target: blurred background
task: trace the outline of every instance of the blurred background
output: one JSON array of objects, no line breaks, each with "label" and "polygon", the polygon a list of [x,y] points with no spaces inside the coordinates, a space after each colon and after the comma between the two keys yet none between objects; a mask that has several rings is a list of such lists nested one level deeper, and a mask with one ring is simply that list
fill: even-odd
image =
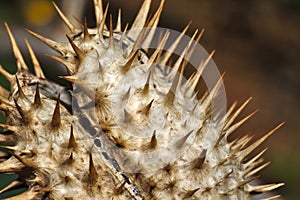
[{"label": "blurred background", "polygon": [[[285,182],[285,186],[276,191],[281,194],[284,199],[299,199],[300,193],[300,125],[300,64],[299,60],[300,50],[300,0],[276,0],[272,1],[264,0],[241,1],[233,0],[212,0],[208,1],[202,0],[167,0],[160,22],[161,27],[172,29],[180,31],[191,21],[193,22],[188,33],[191,37],[196,28],[205,28],[205,34],[199,43],[209,52],[215,49],[216,53],[214,59],[221,73],[225,71],[225,83],[228,106],[236,100],[241,104],[249,97],[253,97],[252,101],[242,114],[241,118],[259,108],[258,113],[239,129],[232,137],[236,137],[245,134],[255,135],[255,140],[284,120],[285,125],[260,148],[270,146],[264,157],[266,161],[272,161],[271,165],[262,171],[262,181],[267,183],[278,182]],[[24,38],[28,38],[44,67],[46,76],[57,81],[56,76],[66,73],[64,68],[44,55],[51,53],[49,49],[26,32],[23,27],[28,28],[50,38],[61,41],[65,41],[66,29],[58,18],[50,0],[13,0],[0,2],[0,21],[7,21],[11,28],[23,52],[25,59],[29,58],[24,42]],[[56,2],[72,20],[75,15],[81,22],[86,15],[90,26],[94,25],[93,17],[92,0],[68,0],[60,1]],[[110,10],[116,20],[118,7],[123,9],[123,29],[127,22],[132,22],[143,0],[134,0],[126,1],[110,0]],[[15,64],[4,25],[0,29],[0,62],[9,72],[14,72]],[[153,14],[159,3],[159,0],[153,0],[151,13]],[[0,176],[0,188],[5,185],[4,181],[7,177]],[[1,84],[8,84],[4,79],[0,77]]]}]

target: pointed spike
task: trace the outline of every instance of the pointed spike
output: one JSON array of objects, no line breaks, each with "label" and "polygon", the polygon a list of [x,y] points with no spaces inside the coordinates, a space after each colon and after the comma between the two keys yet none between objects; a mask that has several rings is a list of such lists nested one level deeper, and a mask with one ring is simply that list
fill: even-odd
[{"label": "pointed spike", "polygon": [[182,138],[178,140],[175,144],[175,148],[177,149],[181,149],[187,140],[194,131],[193,129],[192,131],[191,131],[186,135]]},{"label": "pointed spike", "polygon": [[39,106],[41,105],[41,99],[39,89],[39,82],[37,82],[36,89],[36,91],[34,99],[34,105]]},{"label": "pointed spike", "polygon": [[77,34],[79,31],[70,21],[63,13],[59,8],[54,1],[52,3],[60,17],[71,32],[73,34]]},{"label": "pointed spike", "polygon": [[161,0],[160,3],[159,7],[158,8],[153,17],[147,25],[149,26],[147,27],[151,27],[153,28],[157,27],[159,20],[160,16],[162,12],[165,1],[166,0]]},{"label": "pointed spike", "polygon": [[285,124],[283,123],[285,122],[283,122],[263,136],[263,137],[259,139],[244,150],[241,152],[241,156],[245,158],[248,155],[262,143],[276,131]]},{"label": "pointed spike", "polygon": [[246,177],[250,177],[254,175],[269,165],[270,165],[271,162],[268,162],[264,164],[246,173],[245,172]]},{"label": "pointed spike", "polygon": [[131,27],[131,31],[130,29],[128,36],[134,40],[136,40],[140,34],[140,33],[144,27],[146,22],[147,18],[150,8],[151,2],[153,0],[145,0],[140,9]]},{"label": "pointed spike", "polygon": [[29,122],[30,120],[29,116],[27,114],[18,104],[16,99],[14,99],[15,105],[20,115],[25,123]]},{"label": "pointed spike", "polygon": [[[143,42],[143,46],[145,47],[149,47],[151,43],[155,33],[156,29],[157,26],[160,18],[160,16],[162,12],[164,3],[165,3],[165,0],[161,0],[160,3],[160,4],[156,12],[152,18],[149,22],[148,24],[147,22],[147,27],[151,28],[150,31],[147,35],[144,41]],[[146,49],[145,49],[146,51],[148,50]]]},{"label": "pointed spike", "polygon": [[85,57],[86,57],[84,52],[82,51],[81,50],[73,41],[68,35],[66,35],[68,39],[68,40],[72,47],[75,52],[75,53],[80,61],[83,61]]},{"label": "pointed spike", "polygon": [[94,4],[96,19],[97,27],[99,27],[103,18],[103,7],[102,0],[94,0]]},{"label": "pointed spike", "polygon": [[23,91],[21,86],[20,85],[17,75],[15,75],[17,85],[18,89],[19,96],[17,97],[21,99],[27,98],[26,97]]},{"label": "pointed spike", "polygon": [[128,113],[128,112],[125,108],[124,110],[124,123],[131,123],[132,119],[132,115],[131,117],[130,113]]},{"label": "pointed spike", "polygon": [[5,124],[0,123],[0,127],[1,127],[7,130],[11,131],[15,133],[17,133],[18,129],[16,126],[12,126]]},{"label": "pointed spike", "polygon": [[70,165],[74,162],[73,153],[72,151],[70,155],[62,164],[63,165]]},{"label": "pointed spike", "polygon": [[144,95],[148,95],[149,91],[149,87],[151,76],[151,70],[149,70],[149,71],[146,82],[142,90],[142,94]]},{"label": "pointed spike", "polygon": [[[129,24],[127,23],[125,26],[124,31],[122,33],[119,43],[119,48],[122,49],[123,49],[123,46],[124,38],[126,38],[126,36]],[[124,51],[123,54],[125,54]]]},{"label": "pointed spike", "polygon": [[[79,28],[80,26],[80,32],[77,34],[81,34],[83,29],[84,29],[84,25],[77,17],[73,16],[73,17],[77,24],[76,24]],[[76,35],[75,36],[76,38]]]},{"label": "pointed spike", "polygon": [[201,168],[203,163],[204,163],[206,156],[207,151],[205,150],[203,150],[198,158],[197,158],[192,161],[191,161],[190,165],[192,169],[199,169]]},{"label": "pointed spike", "polygon": [[77,146],[77,145],[73,132],[73,126],[71,125],[70,137],[69,140],[68,145],[68,149],[73,148],[74,150]]},{"label": "pointed spike", "polygon": [[121,14],[121,9],[118,10],[118,15],[117,24],[115,30],[115,32],[122,32],[122,27],[121,29],[122,21],[121,23],[122,19]]},{"label": "pointed spike", "polygon": [[252,97],[251,97],[247,99],[240,107],[230,118],[230,120],[229,118],[226,124],[225,123],[224,129],[227,129],[238,116],[241,112],[252,99]]},{"label": "pointed spike", "polygon": [[24,166],[25,168],[24,164],[21,163],[18,159],[13,156],[10,157],[10,158],[2,162],[0,162],[0,173],[15,173],[16,171],[20,171]]},{"label": "pointed spike", "polygon": [[251,136],[246,135],[240,139],[236,142],[237,143],[230,148],[233,150],[241,150],[251,141],[253,137]]},{"label": "pointed spike", "polygon": [[201,63],[197,70],[197,72],[195,76],[192,80],[191,83],[188,88],[189,88],[187,94],[187,96],[191,96],[195,90],[197,85],[204,70],[207,66],[210,61],[211,61],[214,54],[215,54],[215,50],[213,50],[208,57],[203,63]]},{"label": "pointed spike", "polygon": [[38,60],[37,59],[35,54],[32,48],[27,39],[25,39],[25,42],[29,52],[33,65],[35,73],[37,77],[45,79],[45,76],[41,67]]},{"label": "pointed spike", "polygon": [[241,120],[235,124],[230,126],[226,131],[225,138],[229,138],[227,137],[243,124],[254,115],[259,111],[257,110],[253,112]]},{"label": "pointed spike", "polygon": [[[263,200],[272,200],[277,199],[281,197],[281,195],[276,195],[274,196],[262,199]],[[281,185],[277,186],[279,187],[283,186]],[[274,189],[270,189],[269,191],[272,190]],[[284,184],[283,183],[283,185],[284,185]],[[275,187],[275,189],[276,189],[276,188]]]},{"label": "pointed spike", "polygon": [[9,198],[5,198],[5,200],[17,200],[32,199],[36,199],[40,198],[41,194],[41,191],[36,190],[36,189],[37,188],[33,187],[32,188],[22,193]]},{"label": "pointed spike", "polygon": [[258,179],[260,176],[254,176],[256,177],[252,177],[248,179],[244,180],[237,184],[239,185],[235,186],[235,188],[238,188],[248,183],[249,183],[254,180]]},{"label": "pointed spike", "polygon": [[249,185],[249,189],[247,190],[249,193],[254,192],[258,193],[262,193],[266,192],[271,191],[278,188],[284,186],[282,185],[286,185],[284,183],[281,183],[277,184],[273,184],[259,185],[255,186]]},{"label": "pointed spike", "polygon": [[181,33],[178,37],[169,48],[167,51],[162,57],[159,61],[159,63],[163,65],[167,64],[168,61],[179,44],[181,40],[189,28],[191,24],[191,22],[188,23],[188,24]]},{"label": "pointed spike", "polygon": [[175,97],[176,90],[178,86],[180,76],[179,73],[176,73],[170,89],[165,97],[165,106],[167,107],[171,107],[173,105]]},{"label": "pointed spike", "polygon": [[2,66],[1,64],[0,67],[0,74],[2,74],[9,82],[12,87],[15,83],[15,79],[14,75],[11,74],[5,70]]},{"label": "pointed spike", "polygon": [[153,99],[152,98],[151,102],[146,105],[143,109],[138,112],[142,113],[144,115],[148,116],[153,102],[155,100]]},{"label": "pointed spike", "polygon": [[155,64],[160,56],[160,54],[161,54],[168,39],[170,35],[170,32],[167,32],[159,42],[157,47],[154,52],[151,56],[148,61],[148,64]]},{"label": "pointed spike", "polygon": [[92,38],[91,37],[89,33],[87,25],[87,20],[85,16],[84,30],[84,42],[88,42],[91,41]]},{"label": "pointed spike", "polygon": [[109,4],[108,2],[104,13],[102,19],[101,17],[101,21],[99,25],[98,32],[100,40],[103,39],[103,32],[105,28],[105,23],[108,12]]},{"label": "pointed spike", "polygon": [[4,22],[6,29],[10,39],[11,44],[16,61],[18,67],[18,71],[23,70],[28,70],[28,68],[26,64],[20,51],[15,39],[7,23],[5,22]]},{"label": "pointed spike", "polygon": [[256,161],[265,153],[268,148],[265,148],[265,149],[260,152],[260,153],[255,156],[250,160],[248,161],[244,164],[243,165],[246,170],[247,168],[248,170],[249,166],[253,166],[251,165]]},{"label": "pointed spike", "polygon": [[57,102],[54,110],[51,122],[51,126],[53,127],[57,127],[60,126],[61,122],[60,115],[60,93],[57,99]]},{"label": "pointed spike", "polygon": [[130,95],[131,85],[124,96],[123,95],[122,102],[123,102],[127,101]]},{"label": "pointed spike", "polygon": [[50,39],[44,37],[28,29],[26,29],[27,31],[28,32],[35,37],[47,45],[51,48],[56,51],[62,55],[65,55],[69,50],[69,48],[67,44],[54,41]]},{"label": "pointed spike", "polygon": [[93,154],[89,153],[89,182],[92,186],[93,185],[97,183],[98,175],[95,167],[94,164],[92,157],[92,155]]},{"label": "pointed spike", "polygon": [[10,190],[12,190],[18,187],[15,186],[18,186],[22,184],[22,182],[21,181],[17,181],[17,180],[12,182],[11,183],[2,189],[0,190],[0,194],[1,194]]},{"label": "pointed spike", "polygon": [[135,51],[129,58],[125,65],[121,68],[122,73],[125,74],[133,68],[132,65],[137,56],[139,52],[140,51]]},{"label": "pointed spike", "polygon": [[114,42],[113,31],[113,27],[112,16],[110,13],[109,28],[109,45],[110,49],[114,49]]},{"label": "pointed spike", "polygon": [[197,188],[197,189],[187,191],[187,193],[185,194],[183,199],[189,199],[201,188]]},{"label": "pointed spike", "polygon": [[76,72],[76,68],[75,64],[73,64],[65,59],[65,57],[61,56],[47,55],[47,57],[48,57],[63,64],[67,69],[70,74],[74,74]]},{"label": "pointed spike", "polygon": [[151,140],[149,144],[149,149],[155,149],[157,147],[157,143],[156,132],[155,129],[151,138]]},{"label": "pointed spike", "polygon": [[211,91],[209,91],[207,98],[203,101],[201,106],[205,109],[203,110],[207,110],[211,104],[212,99],[214,99],[217,95],[219,91],[219,89],[223,83],[225,73],[223,73],[217,82],[214,87]]},{"label": "pointed spike", "polygon": [[205,30],[206,29],[202,28],[200,33],[198,35],[196,39],[195,40],[194,42],[193,40],[193,45],[188,52],[187,57],[187,58],[185,59],[190,60],[196,48],[199,43],[199,42],[203,35]]}]

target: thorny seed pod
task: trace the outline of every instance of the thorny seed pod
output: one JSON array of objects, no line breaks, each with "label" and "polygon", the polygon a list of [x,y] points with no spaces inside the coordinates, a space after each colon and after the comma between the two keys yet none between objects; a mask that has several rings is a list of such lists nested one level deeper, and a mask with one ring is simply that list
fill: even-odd
[{"label": "thorny seed pod", "polygon": [[[276,127],[260,139],[250,144],[251,137],[247,136],[230,142],[228,136],[254,114],[251,114],[237,123],[233,122],[250,100],[246,101],[241,107],[235,110],[235,103],[223,116],[219,110],[215,111],[213,103],[222,85],[222,77],[217,81],[216,85],[209,90],[209,94],[199,98],[195,89],[205,68],[211,61],[214,51],[199,64],[196,72],[186,80],[183,74],[190,55],[195,49],[194,38],[197,42],[203,34],[196,31],[172,65],[170,65],[172,53],[179,47],[189,26],[168,46],[171,35],[170,31],[165,31],[157,40],[158,23],[165,0],[162,0],[152,18],[147,19],[151,0],[145,0],[137,16],[130,29],[121,30],[121,14],[115,29],[110,15],[109,25],[105,23],[108,16],[108,6],[104,8],[101,0],[94,0],[96,19],[96,27],[88,29],[86,22],[80,26],[74,25],[54,3],[58,13],[72,33],[67,36],[69,43],[57,42],[30,31],[31,34],[62,55],[51,58],[65,64],[70,76],[61,77],[73,84],[73,92],[46,79],[30,45],[26,42],[33,62],[36,75],[30,74],[9,27],[5,25],[11,41],[18,68],[16,75],[9,74],[1,67],[0,72],[11,83],[11,92],[1,88],[0,109],[5,113],[6,123],[0,125],[7,131],[0,135],[0,143],[11,152],[11,156],[0,162],[0,173],[18,173],[20,181],[27,183],[28,191],[8,199],[171,199],[248,199],[254,194],[270,191],[284,184],[252,185],[250,182],[256,179],[254,175],[269,164],[262,164],[261,156],[266,150],[249,159],[247,156],[282,125]],[[156,41],[156,49],[151,54],[148,48]],[[7,191],[15,186],[15,182],[1,192]]]}]

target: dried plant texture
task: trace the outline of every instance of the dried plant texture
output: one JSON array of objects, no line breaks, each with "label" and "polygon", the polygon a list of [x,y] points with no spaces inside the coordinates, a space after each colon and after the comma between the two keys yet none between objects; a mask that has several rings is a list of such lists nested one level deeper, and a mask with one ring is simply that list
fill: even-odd
[{"label": "dried plant texture", "polygon": [[[205,67],[209,63],[214,52],[200,65],[196,72],[186,82],[183,74],[187,63],[184,56],[194,49],[189,44],[171,67],[166,68],[172,54],[159,48],[151,54],[140,46],[152,40],[153,34],[149,28],[157,27],[164,2],[163,0],[151,19],[147,19],[151,0],[145,0],[134,22],[129,30],[121,30],[121,12],[119,12],[117,25],[113,26],[111,15],[109,25],[105,24],[108,13],[108,6],[104,9],[101,0],[95,0],[96,28],[88,28],[86,24],[73,25],[54,3],[56,10],[71,32],[67,43],[56,42],[31,31],[29,32],[62,55],[53,55],[52,58],[64,64],[68,70],[69,76],[61,77],[73,84],[73,91],[51,82],[46,79],[30,45],[26,42],[34,65],[35,75],[30,73],[7,24],[5,24],[11,41],[18,68],[16,75],[9,74],[1,67],[0,72],[10,82],[11,92],[1,88],[0,109],[5,113],[6,123],[1,125],[6,131],[0,135],[0,141],[12,154],[0,163],[0,173],[19,173],[19,180],[27,184],[28,190],[24,193],[8,199],[184,199],[248,199],[254,194],[270,191],[284,184],[273,184],[254,186],[249,183],[258,178],[254,175],[270,163],[261,164],[264,150],[252,158],[247,156],[279,128],[281,124],[258,140],[249,144],[251,137],[247,136],[230,142],[227,137],[255,113],[253,113],[238,122],[233,123],[250,99],[237,108],[235,103],[224,116],[211,117],[211,103],[217,95],[222,79],[217,82],[214,89],[199,99],[194,91]],[[158,47],[164,47],[169,36],[167,32],[159,41]],[[199,40],[202,34],[196,31],[192,39]],[[179,36],[175,43],[170,47],[170,51],[178,45],[181,38]],[[2,192],[15,187],[18,182],[14,182]],[[187,26],[182,34],[186,32]]]}]

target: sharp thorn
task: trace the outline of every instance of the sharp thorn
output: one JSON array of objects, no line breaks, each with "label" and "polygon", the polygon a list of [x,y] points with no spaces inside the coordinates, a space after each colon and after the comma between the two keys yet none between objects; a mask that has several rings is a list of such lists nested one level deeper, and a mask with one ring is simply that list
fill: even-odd
[{"label": "sharp thorn", "polygon": [[136,40],[140,34],[140,33],[144,27],[146,22],[149,11],[150,10],[151,0],[145,0],[138,13],[132,25],[128,35],[130,35],[128,36],[134,40]]},{"label": "sharp thorn", "polygon": [[1,64],[0,66],[0,74],[2,74],[9,82],[11,87],[12,86],[15,84],[15,79],[14,75],[11,74],[5,70],[2,66]]},{"label": "sharp thorn", "polygon": [[130,123],[131,123],[132,119],[132,115],[131,117],[130,113],[128,113],[128,112],[125,108],[124,111],[124,123],[127,123],[125,124]]},{"label": "sharp thorn", "polygon": [[51,122],[51,126],[53,127],[57,127],[60,126],[61,122],[60,109],[60,94],[57,99],[57,101],[53,114]]},{"label": "sharp thorn", "polygon": [[25,39],[25,42],[29,52],[31,59],[31,60],[33,64],[34,70],[37,77],[45,79],[45,76],[41,67],[38,60],[37,59],[35,54],[32,48],[27,39]]},{"label": "sharp thorn", "polygon": [[75,64],[71,64],[73,63],[67,61],[65,58],[66,57],[60,56],[48,55],[46,55],[50,58],[54,60],[59,62],[65,66],[70,74],[74,74],[76,72],[76,68]]},{"label": "sharp thorn", "polygon": [[73,127],[71,124],[70,139],[69,137],[68,149],[73,148],[74,150],[77,146],[75,138],[73,132]]},{"label": "sharp thorn", "polygon": [[61,43],[51,40],[40,35],[30,30],[26,29],[27,31],[28,32],[35,37],[47,45],[51,48],[56,51],[62,55],[65,55],[69,50],[68,45],[64,44],[66,43]]},{"label": "sharp thorn", "polygon": [[26,64],[20,51],[15,39],[7,23],[6,22],[4,23],[9,36],[13,51],[17,64],[18,68],[18,71],[23,70],[28,70],[28,68]]},{"label": "sharp thorn", "polygon": [[153,102],[155,100],[153,99],[152,98],[151,102],[146,105],[143,109],[138,112],[142,113],[144,115],[148,116]]},{"label": "sharp thorn", "polygon": [[118,10],[118,15],[117,24],[115,30],[115,32],[122,32],[122,28],[121,27],[122,23],[121,20],[122,22],[121,15],[121,9]]},{"label": "sharp thorn", "polygon": [[94,164],[92,157],[92,155],[93,154],[89,153],[89,182],[92,186],[93,185],[97,183],[98,175],[95,167]]},{"label": "sharp thorn", "polygon": [[191,131],[186,135],[182,138],[178,140],[175,144],[176,149],[181,149],[187,140],[194,131],[193,129],[192,131]]},{"label": "sharp thorn", "polygon": [[53,5],[55,8],[57,12],[65,24],[71,32],[73,34],[77,34],[79,31],[70,21],[63,13],[59,8],[53,0],[52,4],[53,2]]},{"label": "sharp thorn", "polygon": [[136,57],[139,52],[140,51],[135,51],[129,58],[125,65],[121,68],[122,73],[125,74],[133,68],[132,65]]},{"label": "sharp thorn", "polygon": [[39,106],[41,105],[41,99],[39,89],[39,81],[36,86],[36,90],[34,100],[34,105]]},{"label": "sharp thorn", "polygon": [[89,42],[91,39],[91,37],[88,31],[87,23],[87,19],[85,17],[84,30],[84,42]]},{"label": "sharp thorn", "polygon": [[103,7],[102,0],[94,0],[94,4],[96,19],[97,27],[99,27],[103,18]]},{"label": "sharp thorn", "polygon": [[241,112],[252,99],[252,97],[251,97],[247,99],[233,115],[229,118],[224,127],[224,130],[227,129],[238,116]]},{"label": "sharp thorn", "polygon": [[80,62],[84,60],[85,56],[85,53],[82,51],[81,50],[73,41],[68,35],[66,35],[69,41],[69,42],[71,45],[75,53],[80,61]]},{"label": "sharp thorn", "polygon": [[27,116],[26,112],[19,106],[16,99],[14,99],[15,105],[20,115],[25,123],[28,123],[30,121],[29,116]]},{"label": "sharp thorn", "polygon": [[107,5],[105,9],[105,11],[102,18],[101,17],[101,21],[99,25],[98,31],[100,40],[104,39],[103,38],[103,32],[105,28],[105,23],[108,11],[109,5],[109,3],[107,3]]},{"label": "sharp thorn", "polygon": [[285,122],[283,122],[263,136],[263,137],[259,139],[244,150],[241,152],[241,156],[245,158],[248,155],[255,149],[263,142],[269,137],[276,131],[285,124],[283,123]]},{"label": "sharp thorn", "polygon": [[114,49],[114,42],[113,31],[113,27],[112,16],[110,13],[109,28],[109,45],[110,49]]},{"label": "sharp thorn", "polygon": [[26,97],[23,91],[21,86],[20,85],[17,75],[15,75],[17,85],[19,96],[18,98],[22,99],[26,98]]}]

